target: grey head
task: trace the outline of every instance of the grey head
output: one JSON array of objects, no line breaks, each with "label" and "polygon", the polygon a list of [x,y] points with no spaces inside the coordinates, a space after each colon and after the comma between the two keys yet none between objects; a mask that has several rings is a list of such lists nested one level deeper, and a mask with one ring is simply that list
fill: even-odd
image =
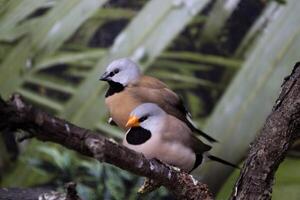
[{"label": "grey head", "polygon": [[135,83],[140,79],[141,73],[141,72],[137,64],[128,58],[122,58],[120,59],[114,60],[114,61],[110,63],[103,74],[100,78],[100,80],[109,82],[113,82],[121,84],[125,87],[129,84],[131,84]]},{"label": "grey head", "polygon": [[129,127],[139,126],[152,132],[152,134],[158,132],[159,132],[160,127],[164,124],[164,120],[166,119],[167,113],[163,110],[156,104],[152,103],[143,103],[135,108],[130,114],[130,116],[126,126]]}]

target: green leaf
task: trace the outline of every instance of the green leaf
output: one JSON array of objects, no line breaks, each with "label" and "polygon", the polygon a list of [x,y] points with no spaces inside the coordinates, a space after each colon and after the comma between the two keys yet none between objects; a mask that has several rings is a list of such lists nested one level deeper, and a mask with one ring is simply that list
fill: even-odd
[{"label": "green leaf", "polygon": [[80,161],[76,164],[79,166],[83,167],[89,172],[90,176],[92,176],[93,179],[100,180],[102,172],[103,172],[103,165],[97,161],[93,160],[89,161],[91,160],[87,161],[83,160],[78,160]]},{"label": "green leaf", "polygon": [[98,59],[104,56],[106,52],[105,49],[97,48],[98,49],[93,49],[85,50],[81,52],[66,52],[68,51],[60,52],[60,51],[55,54],[44,59],[36,65],[34,71],[40,70],[46,68],[48,68],[56,64],[60,64],[62,63],[66,64],[71,63],[76,63],[83,60],[93,60]]},{"label": "green leaf", "polygon": [[179,82],[183,82],[195,85],[196,86],[200,86],[210,88],[218,89],[219,87],[219,86],[209,81],[198,78],[192,77],[194,76],[189,76],[181,75],[177,73],[173,73],[168,71],[158,70],[152,70],[150,74],[158,78],[163,79],[175,81],[178,83]]},{"label": "green leaf", "polygon": [[202,31],[202,36],[199,41],[197,41],[198,45],[200,45],[203,43],[209,43],[215,41],[216,39],[219,35],[226,22],[238,5],[240,1],[241,0],[232,0],[228,1],[217,1],[215,2],[211,12],[210,12]]},{"label": "green leaf", "polygon": [[[62,0],[49,11],[45,16],[41,16],[35,26],[30,29],[28,35],[21,40],[1,64],[0,71],[0,89],[3,96],[8,97],[10,93],[14,91],[22,84],[23,80],[20,76],[24,73],[28,73],[35,63],[47,55],[51,54],[61,46],[68,38],[72,36],[82,23],[88,19],[98,8],[106,2],[106,0],[88,0],[84,1],[78,0]],[[13,79],[15,80],[13,82],[9,81]]]},{"label": "green leaf", "polygon": [[107,123],[100,122],[96,124],[96,128],[105,134],[105,133],[112,137],[119,139],[122,139],[124,135],[124,133],[119,129],[115,127],[113,127]]},{"label": "green leaf", "polygon": [[94,189],[88,186],[81,183],[77,183],[77,185],[76,190],[77,190],[80,197],[84,199],[95,200],[97,199],[96,196]]},{"label": "green leaf", "polygon": [[[205,131],[222,143],[222,145],[218,145],[213,148],[212,154],[232,162],[238,163],[243,158],[249,147],[250,142],[254,140],[255,136],[264,124],[266,118],[270,112],[280,91],[280,87],[285,76],[290,74],[294,65],[300,59],[297,50],[300,45],[300,29],[298,17],[300,6],[299,1],[292,0],[285,6],[280,7],[276,14],[277,18],[271,22],[260,39],[247,60],[230,85],[212,114],[206,125]],[[207,164],[205,168],[197,173],[202,175],[203,181],[208,183],[213,191],[217,191],[223,182],[228,176],[233,169],[212,162]]]},{"label": "green leaf", "polygon": [[28,16],[47,2],[47,0],[32,0],[20,1],[12,0],[7,4],[5,10],[4,9],[2,13],[0,13],[0,36],[10,29],[15,27],[20,21],[25,19]]},{"label": "green leaf", "polygon": [[115,168],[111,167],[107,167],[106,170],[107,178],[106,185],[109,192],[115,200],[116,199],[124,199],[125,195],[125,190],[122,188],[124,187],[123,182],[121,178],[117,173]]},{"label": "green leaf", "polygon": [[71,162],[70,158],[70,154],[69,154],[66,152],[60,152],[59,150],[52,147],[42,146],[40,146],[36,149],[40,152],[48,156],[59,168],[63,170],[67,169],[68,165],[69,167]]},{"label": "green leaf", "polygon": [[76,91],[74,87],[57,83],[58,82],[54,82],[36,75],[37,76],[31,76],[31,77],[26,79],[26,82],[33,84],[34,84],[50,89],[59,91],[65,93],[73,94]]},{"label": "green leaf", "polygon": [[17,89],[17,92],[22,95],[22,96],[28,100],[37,104],[43,107],[49,108],[55,112],[59,112],[59,111],[63,110],[63,106],[62,103],[56,101],[49,98],[45,96],[43,96],[32,91],[24,89]]},{"label": "green leaf", "polygon": [[224,67],[230,69],[239,69],[242,64],[242,60],[228,58],[212,55],[208,55],[197,53],[186,52],[182,51],[184,52],[167,52],[161,55],[162,58],[174,59],[190,61],[203,63],[220,66],[220,67]]}]

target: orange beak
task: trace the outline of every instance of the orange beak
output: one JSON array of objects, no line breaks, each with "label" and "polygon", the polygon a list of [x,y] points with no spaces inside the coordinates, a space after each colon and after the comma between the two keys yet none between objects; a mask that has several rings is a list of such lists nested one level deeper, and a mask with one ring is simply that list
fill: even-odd
[{"label": "orange beak", "polygon": [[128,128],[131,127],[135,127],[140,126],[139,119],[135,116],[130,116],[125,126]]}]

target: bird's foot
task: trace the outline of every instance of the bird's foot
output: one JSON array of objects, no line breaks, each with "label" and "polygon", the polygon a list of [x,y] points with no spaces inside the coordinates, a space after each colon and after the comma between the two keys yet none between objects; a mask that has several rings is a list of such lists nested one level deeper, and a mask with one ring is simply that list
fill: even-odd
[{"label": "bird's foot", "polygon": [[109,122],[107,123],[113,126],[117,126],[117,124],[113,121],[112,117],[110,117],[107,122]]},{"label": "bird's foot", "polygon": [[115,144],[119,144],[115,139],[111,138],[108,139],[108,140],[113,143]]},{"label": "bird's foot", "polygon": [[141,195],[144,195],[149,193],[157,189],[161,186],[161,183],[158,181],[152,180],[154,179],[145,178],[143,185],[138,189],[138,193]]},{"label": "bird's foot", "polygon": [[22,142],[28,139],[30,139],[36,136],[33,134],[34,133],[19,131],[21,132],[17,135],[16,139],[18,142]]},{"label": "bird's foot", "polygon": [[174,170],[178,172],[181,172],[181,169],[177,167],[170,165],[169,164],[169,168]]}]

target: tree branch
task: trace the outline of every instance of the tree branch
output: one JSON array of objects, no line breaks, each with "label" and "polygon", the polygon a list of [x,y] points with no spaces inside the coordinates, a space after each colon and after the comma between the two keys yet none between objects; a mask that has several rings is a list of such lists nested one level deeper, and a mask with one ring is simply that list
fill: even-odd
[{"label": "tree branch", "polygon": [[82,200],[78,197],[76,189],[76,184],[72,182],[65,184],[65,188],[66,192],[57,192],[49,188],[42,188],[44,187],[36,188],[24,188],[26,189],[20,188],[0,188],[0,199],[3,200],[37,200],[35,199],[44,200],[54,199],[56,200],[60,199],[61,200]]},{"label": "tree branch", "polygon": [[141,176],[145,176],[151,179],[157,180],[179,199],[186,199],[190,200],[195,199],[212,199],[212,195],[208,190],[207,185],[195,181],[192,176],[186,173],[177,171],[171,168],[155,159],[147,160],[143,155],[136,152],[105,138],[99,134],[76,126],[64,120],[52,116],[25,103],[19,95],[15,94],[9,101],[5,102],[0,97],[0,130],[8,129],[13,130],[21,129],[30,133],[34,137],[42,141],[49,141],[58,143],[68,148],[76,151],[84,155],[92,157],[101,162],[106,162]]},{"label": "tree branch", "polygon": [[292,74],[285,79],[282,85],[282,90],[273,108],[272,112],[268,117],[260,133],[251,146],[250,151],[241,171],[240,176],[237,181],[231,198],[234,199],[271,199],[272,190],[272,186],[274,182],[274,176],[277,169],[280,164],[284,159],[287,151],[293,143],[296,138],[300,136],[300,63],[297,63],[294,68]]},{"label": "tree branch", "polygon": [[3,200],[28,200],[39,199],[39,197],[45,195],[45,194],[49,194],[53,192],[52,190],[45,188],[25,188],[27,189],[19,188],[0,188],[0,199]]}]

